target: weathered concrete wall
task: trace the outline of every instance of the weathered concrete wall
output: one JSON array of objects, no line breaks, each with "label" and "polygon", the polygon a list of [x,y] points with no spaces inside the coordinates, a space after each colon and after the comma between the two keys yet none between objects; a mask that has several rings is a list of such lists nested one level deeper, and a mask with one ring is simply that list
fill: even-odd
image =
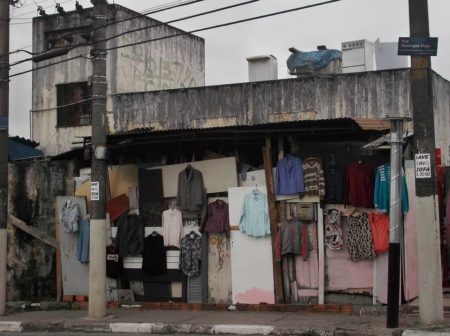
[{"label": "weathered concrete wall", "polygon": [[[108,126],[113,126],[112,112],[114,108],[111,95],[119,93],[204,85],[204,39],[191,35],[181,36],[124,48],[108,51],[107,60],[108,93],[107,104]],[[51,156],[71,149],[73,141],[80,141],[77,137],[91,135],[91,126],[63,127],[56,127],[57,123],[57,99],[56,84],[88,81],[92,71],[91,60],[84,58],[77,58],[67,62],[40,69],[33,72],[32,112],[32,139],[39,142],[44,153]],[[153,28],[124,35],[106,42],[108,48],[158,37],[180,34],[181,30],[165,25],[157,26],[157,21],[142,16],[138,18],[107,26],[107,36],[113,36],[139,27],[156,26]],[[74,12],[68,13],[65,18],[53,15],[46,18],[41,17],[33,19],[33,52],[45,52],[46,35],[58,29],[83,26],[91,22],[91,10],[87,9],[85,14],[81,16]],[[73,49],[68,55],[33,64],[34,69],[79,55],[90,56],[90,45]],[[111,21],[134,17],[137,13],[117,5],[110,5],[108,15]],[[60,33],[67,34],[67,30]],[[79,39],[75,33],[75,39]]]},{"label": "weathered concrete wall", "polygon": [[450,82],[439,75],[433,72],[432,75],[433,103],[435,126],[435,139],[437,148],[441,148],[442,160],[442,164],[446,166],[450,166]]},{"label": "weathered concrete wall", "polygon": [[410,116],[411,112],[409,70],[392,70],[386,71],[361,73],[319,77],[227,85],[186,89],[115,95],[114,130],[125,131],[138,127],[152,127],[165,130],[189,128],[205,128],[223,126],[250,125],[288,121],[360,117],[375,118],[384,118],[388,116]]},{"label": "weathered concrete wall", "polygon": [[[54,201],[56,196],[73,194],[73,178],[75,166],[72,161],[38,161],[34,162],[24,161],[9,165],[10,172],[9,177],[9,212],[30,225],[55,238],[55,216]],[[14,227],[9,224],[8,229],[8,300],[47,300],[56,298],[55,249]]]}]

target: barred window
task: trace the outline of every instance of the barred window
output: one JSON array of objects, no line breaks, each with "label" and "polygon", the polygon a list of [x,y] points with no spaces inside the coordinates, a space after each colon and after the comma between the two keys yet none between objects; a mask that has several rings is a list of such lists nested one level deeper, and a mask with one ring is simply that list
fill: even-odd
[{"label": "barred window", "polygon": [[57,112],[57,126],[62,127],[68,127],[90,125],[91,123],[91,100],[85,101],[84,100],[91,98],[91,93],[87,82],[78,82],[80,83],[61,84],[57,86],[57,105],[63,107],[58,107]]}]

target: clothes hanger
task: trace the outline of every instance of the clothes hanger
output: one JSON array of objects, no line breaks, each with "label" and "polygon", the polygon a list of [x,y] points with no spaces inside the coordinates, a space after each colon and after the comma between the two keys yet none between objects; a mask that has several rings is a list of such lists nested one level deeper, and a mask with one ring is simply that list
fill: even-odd
[{"label": "clothes hanger", "polygon": [[160,234],[156,231],[154,231],[150,234],[154,237],[155,237],[159,235]]}]

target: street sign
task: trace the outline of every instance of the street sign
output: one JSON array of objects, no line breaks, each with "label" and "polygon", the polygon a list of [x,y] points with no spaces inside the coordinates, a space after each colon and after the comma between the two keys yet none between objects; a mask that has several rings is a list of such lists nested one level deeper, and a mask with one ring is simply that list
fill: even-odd
[{"label": "street sign", "polygon": [[400,37],[398,44],[398,55],[421,56],[436,56],[437,54],[438,38],[434,37]]}]

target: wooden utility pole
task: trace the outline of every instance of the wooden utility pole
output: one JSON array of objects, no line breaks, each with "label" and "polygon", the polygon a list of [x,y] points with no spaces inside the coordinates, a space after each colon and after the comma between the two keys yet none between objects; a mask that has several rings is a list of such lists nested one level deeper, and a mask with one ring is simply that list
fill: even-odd
[{"label": "wooden utility pole", "polygon": [[1,123],[0,130],[0,317],[6,313],[6,292],[7,270],[7,235],[8,193],[8,134],[9,112],[9,26],[10,22],[9,15],[9,10],[10,0],[0,0],[0,113]]},{"label": "wooden utility pole", "polygon": [[89,290],[89,316],[95,318],[105,317],[106,313],[107,298],[106,293],[106,176],[107,172],[106,159],[106,129],[107,125],[106,116],[106,98],[107,90],[106,67],[106,34],[107,0],[91,0],[93,5],[94,25],[93,44],[91,53],[93,70],[92,81],[92,149],[91,174],[91,203],[90,238]]},{"label": "wooden utility pole", "polygon": [[[419,311],[422,322],[428,324],[443,321],[442,273],[441,268],[440,241],[439,215],[437,205],[437,189],[435,165],[435,138],[431,65],[430,56],[411,56],[411,88],[414,130],[414,148],[416,154],[428,154],[430,159],[431,176],[427,178],[416,178],[416,217],[418,241],[418,267],[419,289]],[[410,37],[429,37],[428,5],[427,0],[409,0]]]},{"label": "wooden utility pole", "polygon": [[274,277],[275,295],[275,299],[276,303],[284,303],[283,287],[281,266],[279,262],[276,261],[275,247],[276,242],[276,238],[278,227],[277,212],[275,202],[275,193],[273,179],[272,167],[271,152],[269,147],[267,146],[268,142],[266,142],[266,147],[263,148],[263,157],[266,183],[267,187],[267,195],[270,224],[272,247],[272,253],[273,269]]}]

